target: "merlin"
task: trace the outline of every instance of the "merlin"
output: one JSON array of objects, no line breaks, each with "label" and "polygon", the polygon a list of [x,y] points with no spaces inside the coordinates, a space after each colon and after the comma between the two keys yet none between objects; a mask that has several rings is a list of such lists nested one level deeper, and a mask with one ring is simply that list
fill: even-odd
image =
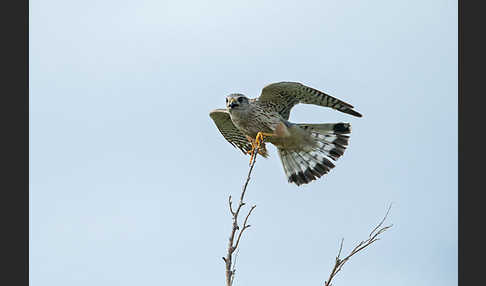
[{"label": "merlin", "polygon": [[285,173],[289,183],[294,183],[298,186],[309,183],[328,173],[335,166],[333,162],[343,155],[348,143],[351,127],[350,123],[323,123],[319,124],[293,123],[289,121],[290,110],[299,103],[310,104],[327,107],[358,117],[363,117],[360,113],[354,110],[352,105],[315,89],[296,82],[280,82],[267,85],[263,89],[259,98],[250,99],[242,94],[236,93],[231,94],[226,97],[226,109],[216,109],[210,112],[210,116],[225,139],[235,147],[239,148],[244,154],[251,154],[250,163],[254,157],[256,149],[264,158],[269,156],[264,142],[269,142],[276,146]]}]

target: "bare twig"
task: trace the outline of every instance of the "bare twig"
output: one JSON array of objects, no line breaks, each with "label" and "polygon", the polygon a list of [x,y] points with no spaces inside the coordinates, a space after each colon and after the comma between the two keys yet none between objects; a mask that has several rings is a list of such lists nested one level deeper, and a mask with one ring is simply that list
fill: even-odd
[{"label": "bare twig", "polygon": [[226,286],[232,286],[236,269],[235,270],[236,260],[235,262],[238,251],[235,255],[235,260],[233,260],[233,254],[237,249],[239,245],[243,232],[251,226],[247,223],[248,219],[252,212],[256,207],[254,204],[249,211],[244,220],[241,230],[238,224],[238,216],[242,207],[245,205],[244,198],[246,191],[250,178],[251,173],[255,164],[259,148],[257,147],[254,151],[254,157],[249,170],[248,175],[244,184],[240,198],[239,203],[235,211],[233,208],[231,194],[228,201],[230,213],[231,213],[233,222],[232,227],[231,233],[229,239],[226,257],[222,257],[225,263],[226,271]]},{"label": "bare twig", "polygon": [[[226,257],[222,257],[225,263],[226,283],[227,286],[232,286],[234,280],[236,269],[236,258],[239,251],[238,247],[244,231],[251,226],[247,223],[251,214],[256,207],[254,204],[248,212],[244,220],[241,229],[238,223],[238,216],[243,206],[245,205],[244,198],[253,168],[255,164],[259,148],[257,147],[254,152],[255,152],[253,160],[250,166],[246,180],[243,186],[238,205],[234,210],[233,205],[232,196],[230,195],[228,199],[229,210],[232,216],[232,227],[228,243],[227,252]],[[354,255],[381,238],[378,237],[381,234],[393,226],[394,225],[382,226],[388,216],[392,205],[390,204],[385,215],[378,225],[373,229],[366,240],[360,242],[345,258],[341,259],[341,255],[343,247],[344,239],[341,239],[339,250],[335,262],[335,264],[329,276],[327,281],[324,282],[324,286],[331,286],[332,279],[339,273],[346,262]]]},{"label": "bare twig", "polygon": [[341,259],[340,256],[342,251],[343,243],[344,239],[341,240],[339,251],[333,268],[327,281],[325,281],[324,286],[332,286],[331,282],[332,280],[342,268],[347,261],[354,255],[374,242],[380,239],[378,236],[393,226],[394,225],[390,225],[382,227],[382,226],[388,215],[391,208],[392,204],[390,204],[384,217],[381,221],[372,231],[369,235],[368,239],[360,242],[345,258]]}]

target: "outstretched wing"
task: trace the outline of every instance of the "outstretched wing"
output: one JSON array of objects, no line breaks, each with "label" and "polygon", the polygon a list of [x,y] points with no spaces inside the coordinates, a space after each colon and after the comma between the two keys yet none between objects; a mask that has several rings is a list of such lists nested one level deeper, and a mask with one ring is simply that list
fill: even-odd
[{"label": "outstretched wing", "polygon": [[251,144],[243,133],[238,129],[236,127],[233,123],[227,110],[225,109],[216,109],[211,111],[209,115],[213,120],[221,133],[226,140],[233,146],[238,148],[246,155],[249,150],[253,149]]},{"label": "outstretched wing", "polygon": [[360,113],[354,110],[352,105],[340,100],[320,91],[296,82],[278,82],[265,86],[262,91],[261,96],[256,101],[260,103],[274,107],[275,111],[279,112],[281,116],[288,120],[291,108],[299,103],[312,104],[329,107],[348,114],[359,117],[363,117]]}]

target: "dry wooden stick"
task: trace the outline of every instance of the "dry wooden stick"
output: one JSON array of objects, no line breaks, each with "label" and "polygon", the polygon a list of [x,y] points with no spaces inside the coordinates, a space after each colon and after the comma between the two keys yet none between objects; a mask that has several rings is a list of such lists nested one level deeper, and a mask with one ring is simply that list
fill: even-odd
[{"label": "dry wooden stick", "polygon": [[235,264],[233,258],[233,254],[237,249],[239,245],[243,232],[251,226],[247,223],[248,219],[252,212],[256,207],[254,204],[250,209],[244,220],[241,230],[238,224],[238,216],[241,209],[246,203],[243,201],[250,178],[251,173],[255,164],[258,152],[259,146],[254,151],[254,157],[249,170],[248,175],[244,184],[243,187],[238,206],[235,211],[233,210],[232,201],[232,196],[230,195],[228,200],[230,213],[231,213],[233,222],[232,227],[231,233],[229,239],[226,257],[222,257],[225,263],[226,273],[226,286],[232,286],[235,273]]},{"label": "dry wooden stick", "polygon": [[[258,153],[258,147],[254,150],[255,154],[248,173],[245,183],[244,183],[238,206],[235,211],[233,207],[231,194],[228,199],[229,210],[232,216],[232,228],[229,239],[226,257],[222,257],[225,263],[226,285],[228,286],[232,286],[233,284],[235,273],[236,257],[238,253],[238,248],[243,232],[251,226],[247,222],[251,214],[256,207],[255,204],[251,207],[243,222],[242,229],[238,224],[238,216],[243,206],[245,205],[244,198],[253,168],[256,162],[256,158]],[[377,237],[394,225],[382,226],[388,215],[392,205],[390,205],[384,217],[381,221],[370,233],[368,239],[362,241],[343,259],[340,258],[343,246],[344,239],[341,240],[339,251],[333,268],[329,276],[328,280],[324,282],[324,286],[332,286],[331,281],[341,270],[345,263],[354,255],[381,238]],[[233,259],[233,254],[236,250],[235,259]]]},{"label": "dry wooden stick", "polygon": [[343,243],[344,239],[341,240],[339,251],[333,268],[327,281],[325,281],[324,286],[332,286],[331,282],[332,280],[342,268],[345,263],[354,255],[363,249],[367,247],[376,241],[380,239],[378,236],[388,229],[394,225],[390,225],[382,227],[383,224],[388,215],[392,205],[390,204],[384,217],[378,225],[373,229],[369,235],[368,239],[360,242],[345,258],[341,259],[340,256],[342,251]]}]

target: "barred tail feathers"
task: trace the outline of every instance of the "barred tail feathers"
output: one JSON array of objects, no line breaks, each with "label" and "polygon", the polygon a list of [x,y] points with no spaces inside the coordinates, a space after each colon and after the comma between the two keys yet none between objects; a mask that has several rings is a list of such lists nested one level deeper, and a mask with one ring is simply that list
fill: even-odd
[{"label": "barred tail feathers", "polygon": [[349,137],[348,135],[351,131],[350,124],[346,123],[338,123],[334,124],[297,124],[299,127],[309,131],[317,144],[310,151],[298,150],[291,150],[278,148],[278,153],[282,163],[284,170],[289,182],[298,185],[306,184],[321,177],[329,172],[335,166],[333,162],[343,155],[348,143]]}]

